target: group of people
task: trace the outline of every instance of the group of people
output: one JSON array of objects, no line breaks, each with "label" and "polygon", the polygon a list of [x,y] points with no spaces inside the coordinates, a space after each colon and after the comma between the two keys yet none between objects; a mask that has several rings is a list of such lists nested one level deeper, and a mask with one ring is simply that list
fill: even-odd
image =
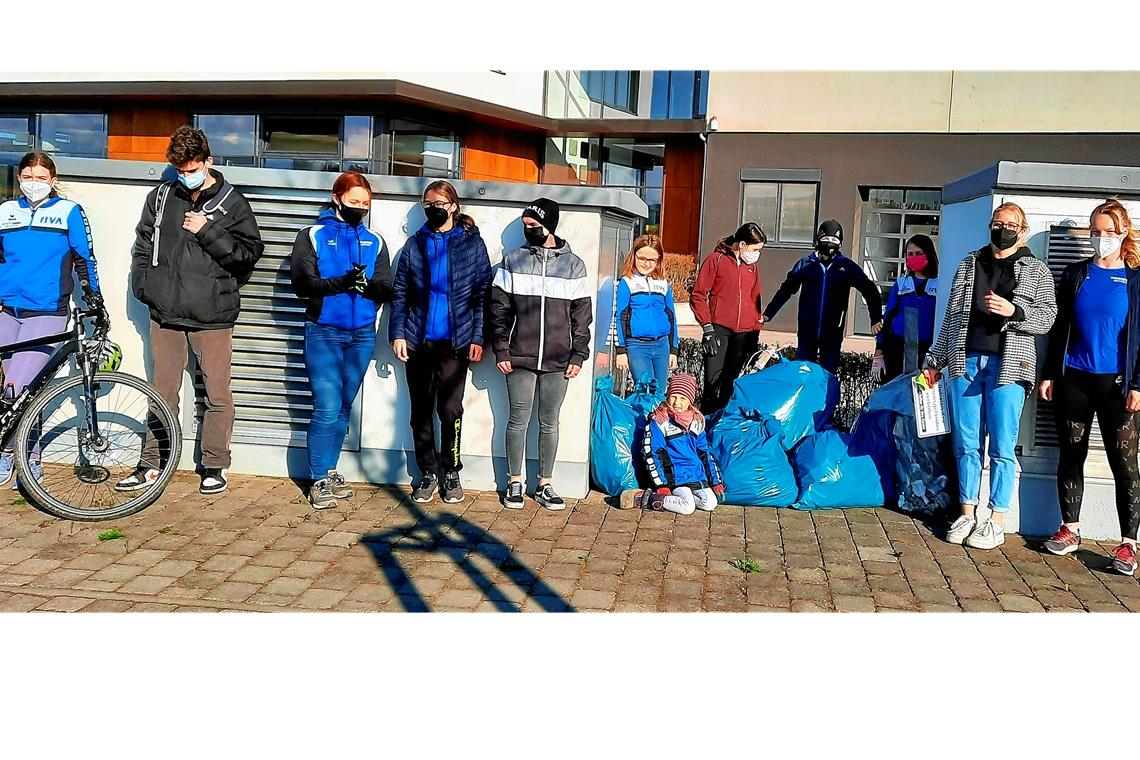
[{"label": "group of people", "polygon": [[[1115,569],[1132,575],[1140,516],[1137,414],[1140,409],[1140,237],[1122,204],[1110,199],[1092,211],[1089,232],[1096,256],[1069,266],[1056,285],[1049,269],[1025,247],[1029,226],[1022,208],[1006,202],[992,214],[988,244],[966,255],[953,276],[941,330],[933,334],[940,259],[929,236],[913,235],[906,243],[906,271],[888,292],[885,315],[879,289],[842,250],[843,228],[834,218],[817,226],[812,252],[797,262],[766,306],[757,263],[768,237],[753,221],[718,243],[699,269],[690,304],[703,332],[704,392],[698,406],[697,378],[676,370],[680,336],[672,289],[664,274],[665,249],[655,234],[637,237],[623,263],[616,291],[616,364],[665,391],[665,400],[646,420],[643,453],[654,485],[624,503],[684,513],[713,508],[725,485],[704,433],[704,416],[726,405],[733,382],[759,343],[759,332],[798,291],[798,357],[836,371],[852,288],[865,298],[877,342],[871,370],[880,381],[921,370],[932,383],[947,375],[953,450],[957,464],[961,514],[948,529],[947,540],[981,549],[1000,546],[1016,478],[1015,451],[1024,401],[1038,379],[1035,337],[1050,335],[1038,393],[1056,404],[1060,454],[1057,481],[1063,524],[1045,547],[1062,555],[1079,549],[1083,472],[1093,415],[1100,425],[1113,475],[1123,541],[1112,554]],[[307,436],[311,505],[322,510],[353,493],[336,469],[352,407],[375,349],[377,310],[389,303],[388,338],[409,384],[416,478],[412,499],[461,502],[463,395],[470,364],[481,361],[488,342],[508,393],[506,508],[523,507],[525,442],[532,411],[538,406],[539,471],[534,499],[549,510],[566,506],[551,482],[558,443],[559,415],[568,385],[588,358],[593,309],[586,267],[558,232],[559,204],[541,197],[520,212],[526,244],[507,252],[494,270],[478,228],[448,181],[431,182],[422,195],[425,224],[406,240],[392,265],[385,240],[365,224],[374,194],[365,175],[348,170],[335,179],[326,208],[295,237],[290,268],[292,288],[306,304],[304,357],[314,403]],[[134,296],[149,309],[154,386],[176,410],[189,351],[195,353],[205,386],[200,491],[212,495],[226,490],[235,410],[230,387],[233,329],[240,310],[240,292],[265,249],[250,203],[215,168],[205,133],[186,125],[172,135],[166,155],[177,177],[154,188],[145,200],[132,252],[131,283]],[[88,221],[80,205],[61,196],[52,157],[32,151],[19,162],[20,197],[0,205],[0,346],[61,332],[76,278],[89,308],[103,305]],[[46,363],[47,351],[38,349],[3,355],[4,394],[17,396]],[[122,492],[146,488],[159,475],[161,451],[148,437],[136,470],[115,485]],[[991,469],[989,517],[977,518],[984,442],[988,435]],[[0,485],[13,479],[11,440],[0,442]]]}]

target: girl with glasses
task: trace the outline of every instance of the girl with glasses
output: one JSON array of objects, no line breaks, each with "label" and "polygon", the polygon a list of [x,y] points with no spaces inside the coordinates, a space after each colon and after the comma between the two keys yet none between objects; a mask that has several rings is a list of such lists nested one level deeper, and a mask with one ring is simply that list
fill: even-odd
[{"label": "girl with glasses", "polygon": [[665,390],[669,371],[676,368],[679,342],[673,292],[669,283],[664,277],[664,251],[660,238],[655,235],[643,235],[635,240],[623,263],[617,291],[616,324],[617,367],[630,370],[636,383],[653,381],[658,392]]}]

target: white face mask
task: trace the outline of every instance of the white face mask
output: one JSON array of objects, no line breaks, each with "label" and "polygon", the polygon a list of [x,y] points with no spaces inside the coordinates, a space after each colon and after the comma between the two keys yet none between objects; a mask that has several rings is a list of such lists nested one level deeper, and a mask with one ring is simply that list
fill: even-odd
[{"label": "white face mask", "polygon": [[1120,248],[1122,243],[1122,239],[1103,235],[1105,236],[1092,236],[1090,240],[1094,248],[1096,255],[1099,259],[1104,259],[1109,257],[1116,253]]},{"label": "white face mask", "polygon": [[745,250],[740,253],[741,260],[746,264],[750,265],[756,263],[760,256],[760,251],[749,251]]},{"label": "white face mask", "polygon": [[24,196],[33,204],[38,203],[48,197],[53,186],[49,183],[36,180],[24,180],[20,182],[20,189]]}]

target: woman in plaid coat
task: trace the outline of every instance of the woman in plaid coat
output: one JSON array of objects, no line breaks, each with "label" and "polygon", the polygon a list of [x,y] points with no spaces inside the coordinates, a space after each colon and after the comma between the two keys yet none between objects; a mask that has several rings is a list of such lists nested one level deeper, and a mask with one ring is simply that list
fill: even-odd
[{"label": "woman in plaid coat", "polygon": [[[1049,332],[1057,313],[1053,276],[1045,263],[1034,257],[1026,246],[1028,224],[1024,211],[1015,203],[1005,203],[996,208],[990,221],[990,244],[964,257],[955,274],[941,329],[925,360],[927,381],[936,382],[944,368],[948,377],[953,450],[957,461],[962,515],[949,527],[947,541],[989,550],[1004,543],[1004,514],[1011,505],[1016,475],[1015,450],[1022,410],[1028,392],[1036,383],[1037,360],[1035,338]],[[990,518],[980,523],[974,517],[980,494],[983,443],[989,434],[990,472]]]}]

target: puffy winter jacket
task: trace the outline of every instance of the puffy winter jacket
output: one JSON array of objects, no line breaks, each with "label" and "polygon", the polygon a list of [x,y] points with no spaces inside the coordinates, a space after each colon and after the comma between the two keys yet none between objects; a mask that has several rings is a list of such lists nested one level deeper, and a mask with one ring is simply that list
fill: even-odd
[{"label": "puffy winter jacket", "polygon": [[640,274],[635,274],[620,279],[617,290],[616,319],[617,354],[626,353],[627,343],[631,340],[650,340],[668,336],[672,354],[678,354],[679,340],[673,293],[667,280],[650,278]]},{"label": "puffy winter jacket", "polygon": [[18,316],[61,315],[66,313],[73,288],[73,272],[77,274],[85,293],[100,291],[93,253],[90,226],[80,204],[55,196],[45,199],[34,211],[24,197],[0,204],[0,302]]},{"label": "puffy winter jacket", "polygon": [[802,339],[833,342],[842,341],[851,288],[857,289],[866,301],[872,324],[882,321],[882,304],[881,295],[877,287],[854,261],[839,253],[825,263],[814,251],[794,264],[785,280],[769,303],[764,313],[766,320],[771,321],[787,300],[797,291],[802,289],[799,301],[798,335]]},{"label": "puffy winter jacket", "polygon": [[484,345],[484,317],[491,276],[491,269],[487,249],[477,227],[461,228],[449,236],[434,233],[424,226],[409,238],[398,253],[393,283],[394,293],[389,316],[389,341],[405,339],[410,351],[419,347],[425,340],[432,282],[428,251],[430,240],[433,236],[440,242],[446,237],[447,249],[448,314],[450,321],[453,348],[460,350],[470,345]]},{"label": "puffy winter jacket", "polygon": [[[223,329],[233,326],[240,312],[239,287],[247,281],[264,250],[258,225],[248,201],[216,170],[210,169],[214,183],[193,199],[190,191],[177,181],[163,183],[149,193],[145,201],[132,252],[132,289],[136,298],[149,307],[151,319],[161,325],[193,329]],[[183,228],[184,215],[191,211],[205,215],[208,221],[196,235]]]},{"label": "puffy winter jacket", "polygon": [[932,344],[938,285],[937,279],[926,279],[920,291],[918,284],[922,281],[910,275],[904,275],[896,280],[889,293],[884,316],[884,325],[876,340],[877,344],[881,345],[885,336],[889,334],[899,338],[905,338],[905,318],[907,309],[917,309],[919,333],[917,339],[919,343]]},{"label": "puffy winter jacket", "polygon": [[[330,207],[320,212],[317,222],[299,232],[293,246],[290,275],[295,295],[307,299],[306,318],[312,322],[348,330],[374,326],[378,305],[391,299],[392,290],[388,249],[384,240],[362,224],[350,225],[338,218],[334,209]],[[342,278],[357,265],[364,266],[368,284],[363,294],[359,294]]]},{"label": "puffy winter jacket", "polygon": [[663,422],[659,421],[661,415],[649,415],[643,437],[643,452],[648,471],[655,487],[671,487],[688,486],[713,487],[724,482],[719,467],[708,445],[704,417],[697,415],[687,430],[666,415]]},{"label": "puffy winter jacket", "polygon": [[762,286],[757,263],[745,264],[739,260],[725,241],[721,240],[702,264],[692,291],[690,303],[697,321],[702,325],[716,324],[736,332],[752,332],[760,329],[759,319],[762,296]]},{"label": "puffy winter jacket", "polygon": [[590,289],[584,262],[572,252],[567,241],[556,238],[556,247],[550,248],[528,245],[508,252],[494,274],[490,306],[496,361],[511,361],[513,366],[540,371],[565,371],[569,364],[581,366],[589,356],[590,330],[593,315]]}]

